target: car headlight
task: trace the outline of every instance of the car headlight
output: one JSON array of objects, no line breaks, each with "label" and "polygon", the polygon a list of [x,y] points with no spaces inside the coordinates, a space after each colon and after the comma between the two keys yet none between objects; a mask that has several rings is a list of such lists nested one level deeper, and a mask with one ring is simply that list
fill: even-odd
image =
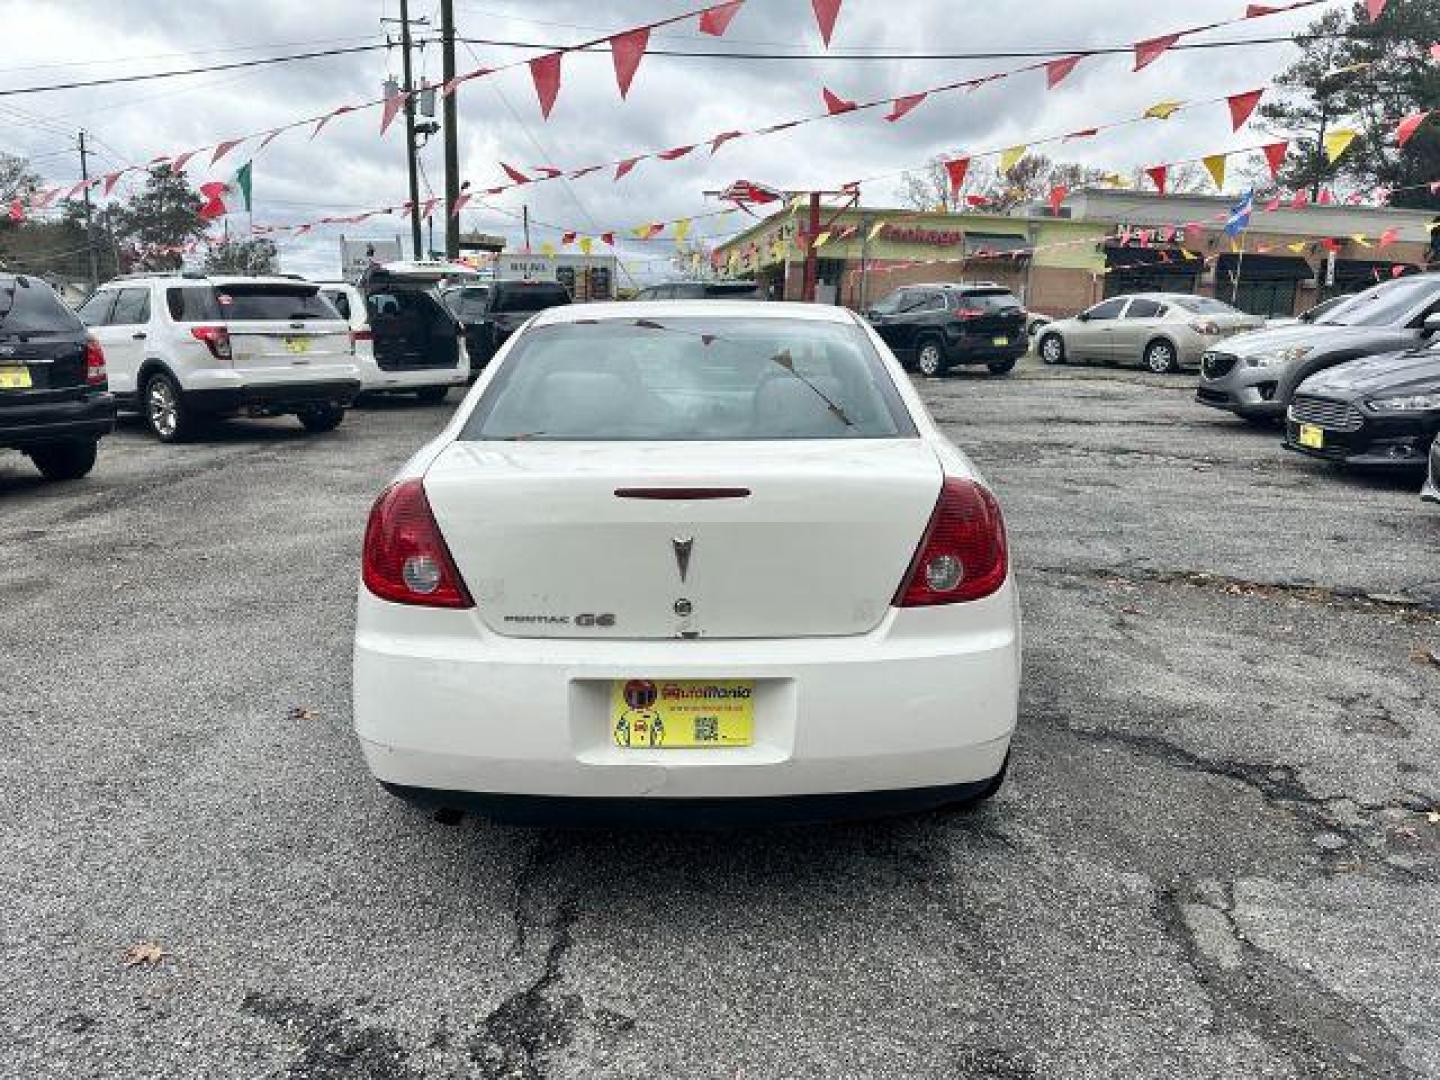
[{"label": "car headlight", "polygon": [[1304,357],[1313,351],[1314,346],[1306,345],[1298,345],[1282,348],[1271,352],[1252,355],[1245,358],[1246,366],[1255,367],[1266,367],[1289,363]]},{"label": "car headlight", "polygon": [[1429,392],[1366,400],[1366,404],[1371,409],[1378,412],[1408,412],[1440,410],[1440,391]]}]

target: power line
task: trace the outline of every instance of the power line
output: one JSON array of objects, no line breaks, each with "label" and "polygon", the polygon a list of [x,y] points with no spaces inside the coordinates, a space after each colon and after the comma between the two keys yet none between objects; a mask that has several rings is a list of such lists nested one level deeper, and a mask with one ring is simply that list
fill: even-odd
[{"label": "power line", "polygon": [[91,67],[186,56],[199,56],[269,49],[289,48],[341,42],[371,41],[379,35],[373,34],[311,39],[296,41],[256,43],[223,47],[188,49],[170,52],[124,56],[114,56],[98,59],[46,63],[18,66],[7,66],[6,72],[66,69],[80,67]]},{"label": "power line", "polygon": [[211,74],[222,71],[271,65],[327,57],[376,51],[389,48],[390,44],[371,44],[344,48],[319,50],[239,61],[223,64],[146,73],[139,73],[96,79],[14,88],[0,89],[1,97],[146,81],[200,74]]}]

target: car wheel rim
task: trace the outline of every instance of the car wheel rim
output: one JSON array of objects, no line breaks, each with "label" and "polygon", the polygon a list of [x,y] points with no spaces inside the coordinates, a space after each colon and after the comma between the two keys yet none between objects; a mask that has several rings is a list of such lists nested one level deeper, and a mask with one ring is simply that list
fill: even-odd
[{"label": "car wheel rim", "polygon": [[921,349],[919,360],[919,366],[922,373],[928,375],[935,375],[939,369],[939,351],[934,345],[928,345]]},{"label": "car wheel rim", "polygon": [[1172,360],[1172,352],[1167,346],[1157,345],[1150,350],[1150,369],[1157,373],[1164,373],[1170,369]]},{"label": "car wheel rim", "polygon": [[1043,344],[1042,349],[1043,358],[1050,363],[1058,363],[1060,354],[1059,342],[1053,338],[1047,338]]},{"label": "car wheel rim", "polygon": [[177,410],[175,398],[168,385],[163,380],[157,380],[149,387],[148,400],[148,414],[153,428],[160,434],[167,437],[174,434],[177,424]]}]

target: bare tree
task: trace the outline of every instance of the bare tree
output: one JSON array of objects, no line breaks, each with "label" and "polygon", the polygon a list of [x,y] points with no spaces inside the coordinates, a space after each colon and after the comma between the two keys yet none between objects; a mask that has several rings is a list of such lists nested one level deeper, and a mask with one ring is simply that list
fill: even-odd
[{"label": "bare tree", "polygon": [[[985,199],[983,210],[1007,212],[1019,206],[1044,199],[1055,186],[1074,188],[1098,182],[1108,175],[1104,171],[1075,163],[1055,162],[1044,155],[1034,154],[1023,157],[1002,174],[997,167],[984,160],[972,162],[966,178],[966,190]],[[944,166],[945,158],[933,158],[923,169],[903,174],[899,196],[904,205],[921,210],[957,211],[967,208],[964,193],[952,198],[949,176]]]},{"label": "bare tree", "polygon": [[31,170],[27,159],[0,152],[0,201],[9,202],[15,197],[29,195],[38,188],[41,178]]}]

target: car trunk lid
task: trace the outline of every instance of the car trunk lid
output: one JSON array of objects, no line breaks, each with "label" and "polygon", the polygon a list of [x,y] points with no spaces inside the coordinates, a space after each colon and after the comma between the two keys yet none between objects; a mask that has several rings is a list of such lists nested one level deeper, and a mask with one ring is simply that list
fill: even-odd
[{"label": "car trunk lid", "polygon": [[933,511],[943,473],[932,451],[919,439],[666,443],[460,441],[443,451],[424,477],[433,512],[487,628],[504,636],[654,639],[682,636],[737,638],[847,635],[868,632],[882,620]]}]

